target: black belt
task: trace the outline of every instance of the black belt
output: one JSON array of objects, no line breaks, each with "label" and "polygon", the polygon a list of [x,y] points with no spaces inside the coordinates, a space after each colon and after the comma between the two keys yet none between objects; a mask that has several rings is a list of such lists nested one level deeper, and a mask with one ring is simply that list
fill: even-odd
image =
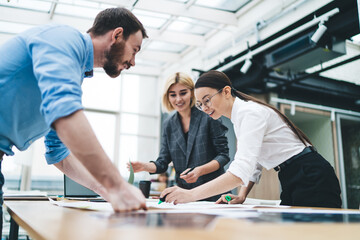
[{"label": "black belt", "polygon": [[274,169],[275,171],[279,171],[284,170],[284,168],[291,164],[293,162],[298,159],[302,156],[309,153],[313,152],[317,152],[315,148],[316,147],[310,146],[305,148],[304,149],[304,150],[298,154],[293,156],[289,159],[275,167]]}]

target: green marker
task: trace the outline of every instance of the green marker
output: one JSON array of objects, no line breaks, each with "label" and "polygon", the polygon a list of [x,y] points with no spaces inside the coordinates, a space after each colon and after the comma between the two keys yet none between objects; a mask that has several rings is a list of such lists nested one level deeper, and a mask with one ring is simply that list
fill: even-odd
[{"label": "green marker", "polygon": [[230,202],[231,200],[231,196],[227,195],[226,194],[225,198],[227,202]]},{"label": "green marker", "polygon": [[160,204],[164,202],[165,202],[166,196],[168,195],[167,193],[164,197],[160,198],[158,204]]}]

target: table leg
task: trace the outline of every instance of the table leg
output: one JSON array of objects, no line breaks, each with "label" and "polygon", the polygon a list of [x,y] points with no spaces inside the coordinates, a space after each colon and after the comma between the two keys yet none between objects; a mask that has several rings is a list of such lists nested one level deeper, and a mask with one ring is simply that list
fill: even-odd
[{"label": "table leg", "polygon": [[9,240],[18,240],[19,225],[15,222],[15,220],[11,217],[10,221],[10,225]]}]

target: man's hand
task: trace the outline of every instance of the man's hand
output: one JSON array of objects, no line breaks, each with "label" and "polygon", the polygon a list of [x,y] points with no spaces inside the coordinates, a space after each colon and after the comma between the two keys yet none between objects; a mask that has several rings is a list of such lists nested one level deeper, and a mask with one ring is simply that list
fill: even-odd
[{"label": "man's hand", "polygon": [[115,189],[110,192],[109,190],[106,195],[106,199],[110,202],[115,212],[123,212],[142,209],[147,210],[145,198],[141,191],[137,188],[132,185],[131,185],[124,181],[121,186],[120,189]]}]

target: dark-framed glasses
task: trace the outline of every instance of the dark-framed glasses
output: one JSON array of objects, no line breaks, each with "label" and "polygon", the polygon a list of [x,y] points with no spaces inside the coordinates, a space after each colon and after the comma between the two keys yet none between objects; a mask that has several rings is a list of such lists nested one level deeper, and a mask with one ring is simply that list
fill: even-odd
[{"label": "dark-framed glasses", "polygon": [[212,98],[223,90],[223,88],[219,90],[214,94],[203,99],[203,102],[197,101],[195,104],[195,105],[199,110],[203,111],[204,106],[209,107],[207,108],[211,107],[212,104],[211,101]]}]

